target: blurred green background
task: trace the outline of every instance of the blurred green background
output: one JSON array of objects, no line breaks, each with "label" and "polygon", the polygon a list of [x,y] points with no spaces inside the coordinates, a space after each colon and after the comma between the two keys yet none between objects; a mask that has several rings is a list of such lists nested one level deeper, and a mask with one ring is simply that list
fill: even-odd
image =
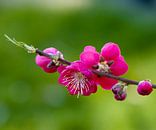
[{"label": "blurred green background", "polygon": [[45,74],[34,62],[35,55],[28,54],[21,49],[7,42],[3,35],[6,34],[26,43],[29,43],[40,49],[51,47],[56,47],[63,53],[65,58],[71,61],[77,60],[81,51],[85,45],[91,45],[96,46],[99,52],[104,43],[111,41],[119,44],[125,58],[129,65],[129,71],[124,77],[138,80],[149,79],[156,83],[156,1],[154,0],[110,0],[108,1],[100,0],[17,0],[0,0],[0,87],[0,130],[115,130],[156,130],[156,91],[147,97],[142,97],[137,94],[135,85],[128,88],[128,96],[126,101],[122,102],[118,102],[113,99],[113,94],[109,91],[105,91],[99,88],[97,93],[88,97],[81,97],[78,99],[74,96],[70,96],[64,87],[60,86],[57,82],[58,74]]}]

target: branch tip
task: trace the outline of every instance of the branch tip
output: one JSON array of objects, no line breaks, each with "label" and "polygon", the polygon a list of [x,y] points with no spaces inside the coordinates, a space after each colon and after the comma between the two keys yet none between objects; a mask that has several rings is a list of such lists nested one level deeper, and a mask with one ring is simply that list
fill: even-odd
[{"label": "branch tip", "polygon": [[24,49],[29,53],[36,53],[36,50],[38,50],[31,45],[26,44],[26,43],[16,41],[16,39],[14,38],[10,38],[8,35],[4,34],[4,36],[7,40],[15,45]]}]

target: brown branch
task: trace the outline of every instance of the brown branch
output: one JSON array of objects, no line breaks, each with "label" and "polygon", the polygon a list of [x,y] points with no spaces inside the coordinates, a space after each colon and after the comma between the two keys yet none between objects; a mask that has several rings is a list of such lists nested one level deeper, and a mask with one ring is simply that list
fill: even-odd
[{"label": "brown branch", "polygon": [[[51,59],[55,58],[53,56],[43,52],[43,51],[40,50],[35,48],[32,46],[30,46],[22,42],[19,42],[14,39],[12,39],[8,36],[6,34],[3,36],[5,36],[7,40],[16,45],[20,47],[25,49],[25,51],[26,49],[28,53],[36,53],[42,56],[43,56],[47,57]],[[105,76],[109,78],[115,79],[123,82],[127,84],[128,86],[129,84],[138,85],[139,83],[140,82],[133,80],[131,80],[117,76],[110,74],[111,73],[100,72],[96,70],[98,67],[99,66],[93,66],[94,70],[92,70],[93,73],[99,76]],[[64,64],[69,65],[72,63],[64,59],[62,59],[58,57],[58,59],[56,60],[60,61],[60,63]],[[154,84],[152,84],[152,87],[156,89],[156,85]],[[109,62],[108,66],[109,65],[110,65],[114,62]],[[104,58],[100,59],[102,61],[105,59],[102,59]],[[51,65],[53,64],[49,64],[49,68]]]},{"label": "brown branch", "polygon": [[[107,73],[101,72],[95,70],[91,71],[95,74],[96,74],[100,76],[105,76],[109,78],[115,79],[123,82],[129,85],[129,84],[133,85],[137,85],[140,83],[138,81],[132,80],[131,80],[117,76]],[[152,84],[152,87],[156,89],[156,85],[154,84]]]},{"label": "brown branch", "polygon": [[[107,73],[96,71],[98,70],[92,70],[93,73],[98,75],[101,76],[105,76],[109,78],[115,79],[123,82],[127,84],[127,85],[131,85],[129,84],[133,85],[137,85],[140,83],[138,81],[132,80],[131,80],[117,76]],[[47,58],[51,58],[51,55],[48,54],[43,52],[43,51],[37,49],[36,52],[38,54],[42,56],[49,57]],[[68,65],[70,65],[72,63],[68,61],[60,58],[58,60],[62,63]],[[154,84],[152,84],[152,87],[156,89],[156,85]]]}]

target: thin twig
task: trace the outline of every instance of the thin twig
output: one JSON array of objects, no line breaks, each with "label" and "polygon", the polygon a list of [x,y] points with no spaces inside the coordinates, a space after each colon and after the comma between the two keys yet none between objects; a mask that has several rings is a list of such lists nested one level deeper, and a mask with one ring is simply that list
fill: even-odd
[{"label": "thin twig", "polygon": [[[109,78],[115,79],[123,82],[129,85],[131,84],[132,85],[137,85],[140,83],[138,81],[132,80],[131,80],[117,76],[107,73],[96,71],[98,70],[92,70],[93,73],[98,75],[101,76],[105,76]],[[40,55],[48,57],[50,57],[50,55],[47,55],[49,54],[43,52],[43,51],[37,49],[36,52],[37,53]],[[72,63],[68,61],[63,59],[59,58],[59,61],[64,64],[69,65]],[[156,89],[156,85],[154,84],[152,84],[152,87]]]},{"label": "thin twig", "polygon": [[[123,82],[129,85],[129,84],[133,85],[137,85],[140,83],[138,81],[132,80],[131,80],[117,76],[107,73],[101,72],[95,70],[91,71],[95,74],[96,74],[100,76],[105,76],[109,78],[115,79]],[[156,84],[152,84],[152,87],[156,89]]]},{"label": "thin twig", "polygon": [[[6,34],[4,35],[8,40],[9,41],[14,44],[18,46],[23,48],[29,52],[27,53],[36,53],[42,56],[43,56],[47,57],[51,59],[55,58],[53,56],[46,53],[40,50],[35,48],[32,46],[30,46],[22,42],[19,42],[14,39],[12,39],[8,36]],[[92,70],[93,73],[99,76],[105,76],[109,78],[115,79],[119,81],[121,81],[127,84],[128,85],[138,85],[139,83],[138,81],[132,80],[131,80],[117,76],[110,74],[111,73],[100,72],[96,70]],[[69,65],[72,63],[64,59],[60,58],[56,59],[61,62],[63,64]],[[156,89],[156,85],[154,84],[152,84],[152,87]]]}]

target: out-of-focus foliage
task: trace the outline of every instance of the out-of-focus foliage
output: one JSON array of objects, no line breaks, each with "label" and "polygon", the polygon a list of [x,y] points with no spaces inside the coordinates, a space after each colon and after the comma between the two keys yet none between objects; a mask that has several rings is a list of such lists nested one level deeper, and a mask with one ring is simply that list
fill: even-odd
[{"label": "out-of-focus foliage", "polygon": [[[68,6],[61,8],[51,9],[49,4],[43,2],[39,4],[36,0],[37,3],[24,6],[20,4],[16,7],[16,0],[11,2],[2,0],[0,7],[0,73],[0,130],[96,130],[115,130],[155,130],[156,128],[155,122],[156,118],[156,102],[156,94],[155,90],[149,97],[141,97],[136,92],[136,87],[132,86],[128,88],[128,99],[124,102],[118,102],[113,99],[113,95],[111,92],[102,90],[99,86],[98,92],[90,97],[83,97],[77,98],[68,94],[64,87],[60,86],[57,82],[58,74],[54,74],[52,75],[44,73],[40,68],[35,65],[34,58],[36,56],[28,54],[21,49],[8,43],[3,36],[5,33],[21,41],[32,44],[36,47],[43,49],[50,46],[58,48],[63,53],[65,58],[71,61],[79,59],[79,55],[85,45],[92,45],[96,46],[99,52],[104,43],[110,41],[118,43],[121,47],[122,53],[129,64],[129,72],[125,75],[129,78],[138,80],[149,79],[156,83],[155,69],[156,65],[156,17],[154,1],[150,7],[145,1],[133,0],[134,1],[123,0],[107,2],[103,2],[99,0],[95,1],[90,1],[85,0],[85,6],[83,6],[82,0],[80,5],[73,8],[68,8]],[[63,2],[66,3],[65,0],[58,0]],[[72,4],[74,5],[74,0],[71,0]],[[23,4],[28,2],[23,0]],[[86,6],[87,2],[89,6]]]}]

